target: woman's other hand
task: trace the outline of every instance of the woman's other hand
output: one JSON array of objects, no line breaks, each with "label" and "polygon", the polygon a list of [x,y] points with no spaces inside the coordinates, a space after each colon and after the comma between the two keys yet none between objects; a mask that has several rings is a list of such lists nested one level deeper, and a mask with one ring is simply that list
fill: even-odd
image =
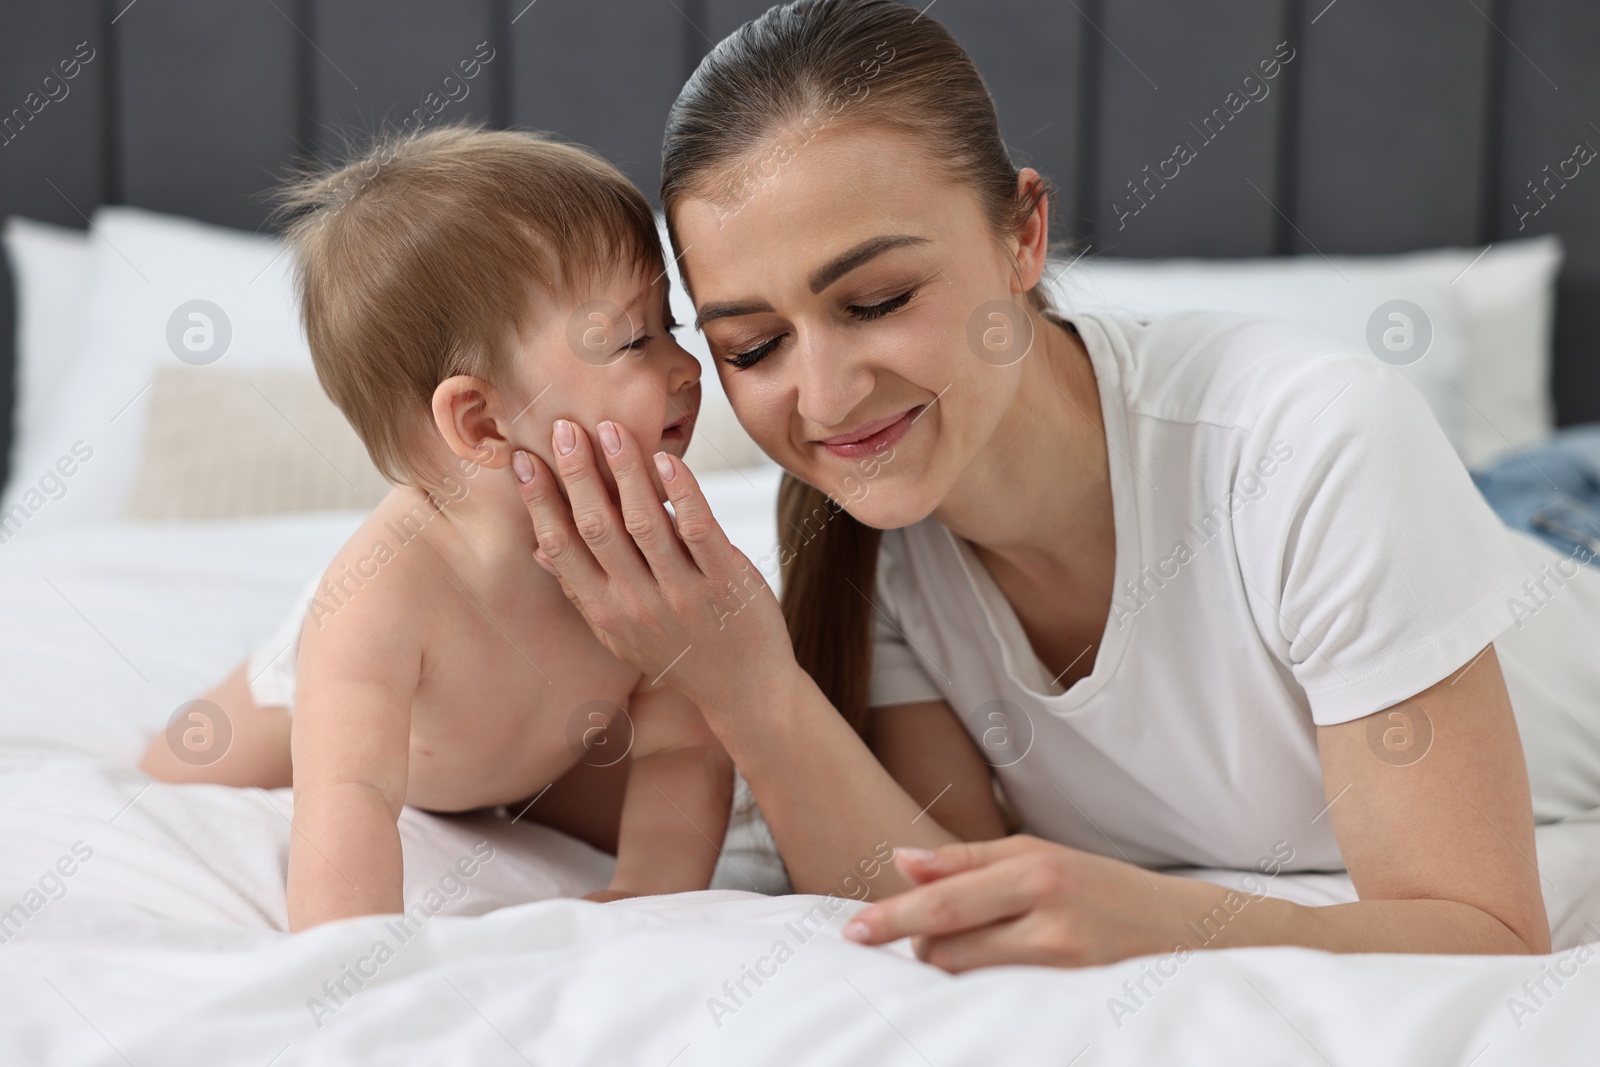
[{"label": "woman's other hand", "polygon": [[[618,488],[620,512],[605,487],[596,452],[585,430],[568,420],[557,421],[553,449],[567,498],[539,457],[518,451],[512,464],[534,525],[540,565],[555,575],[596,634],[613,654],[641,670],[648,684],[670,684],[706,710],[737,706],[765,681],[782,675],[781,666],[795,662],[778,601],[759,570],[727,539],[685,463],[662,452],[647,458],[625,427],[606,421],[597,427],[602,452]],[[676,517],[675,524],[660,501],[652,472],[658,477]]]},{"label": "woman's other hand", "polygon": [[[1105,964],[1136,956],[1175,952],[1184,955],[1221,936],[1223,926],[1246,907],[1270,911],[1286,903],[1228,890],[1212,884],[1146,871],[1130,864],[1021,834],[990,841],[950,844],[932,851],[900,848],[895,851],[896,867],[915,887],[860,911],[844,929],[847,939],[876,946],[910,936],[918,958],[952,973],[996,965],[1084,966]],[[1196,932],[1217,930],[1213,939]]]},{"label": "woman's other hand", "polygon": [[607,889],[594,891],[583,895],[579,898],[587,901],[599,903],[609,903],[617,900],[630,899],[640,895],[629,891]]}]

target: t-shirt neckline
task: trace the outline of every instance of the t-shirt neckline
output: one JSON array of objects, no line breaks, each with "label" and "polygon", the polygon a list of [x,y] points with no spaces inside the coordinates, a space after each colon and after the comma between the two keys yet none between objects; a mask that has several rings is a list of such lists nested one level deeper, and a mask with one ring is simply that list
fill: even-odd
[{"label": "t-shirt neckline", "polygon": [[1141,567],[1137,501],[1132,463],[1128,456],[1127,413],[1119,366],[1103,323],[1097,317],[1079,314],[1061,322],[1074,328],[1086,349],[1094,372],[1107,443],[1115,542],[1113,595],[1093,670],[1064,691],[1052,681],[1051,674],[1034,651],[1014,608],[969,543],[940,525],[986,617],[989,631],[1000,647],[1007,674],[1014,683],[1056,711],[1073,711],[1086,703],[1112,679],[1126,648],[1130,628],[1114,625],[1119,597]]}]

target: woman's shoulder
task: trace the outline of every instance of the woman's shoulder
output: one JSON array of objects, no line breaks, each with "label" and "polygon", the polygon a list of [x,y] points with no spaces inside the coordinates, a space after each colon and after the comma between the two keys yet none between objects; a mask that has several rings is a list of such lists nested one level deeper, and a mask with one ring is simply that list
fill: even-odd
[{"label": "woman's shoulder", "polygon": [[1101,347],[1097,367],[1104,361],[1112,362],[1128,415],[1179,423],[1207,424],[1252,432],[1263,415],[1299,399],[1309,402],[1329,391],[1356,382],[1380,391],[1406,386],[1400,374],[1334,333],[1288,320],[1221,311],[1193,310],[1151,316],[1111,313],[1073,316],[1081,331],[1098,336]]},{"label": "woman's shoulder", "polygon": [[942,585],[958,574],[952,534],[931,515],[907,526],[883,530],[879,542],[876,576],[876,598],[881,604],[896,605],[912,590],[929,583]]}]

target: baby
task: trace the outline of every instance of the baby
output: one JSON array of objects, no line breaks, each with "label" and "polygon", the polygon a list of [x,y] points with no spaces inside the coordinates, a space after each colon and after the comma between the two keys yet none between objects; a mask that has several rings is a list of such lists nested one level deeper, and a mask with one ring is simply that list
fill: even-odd
[{"label": "baby", "polygon": [[650,452],[684,453],[700,403],[699,365],[673,338],[663,257],[651,206],[616,169],[581,149],[521,133],[451,127],[392,142],[332,172],[302,179],[287,191],[305,327],[321,383],[395,487],[334,558],[290,622],[290,648],[274,663],[245,664],[209,695],[231,720],[234,740],[223,759],[193,768],[157,737],[141,766],[162,780],[295,787],[287,892],[291,930],[349,916],[402,911],[401,806],[451,813],[502,805],[519,812],[603,740],[615,750],[631,744],[613,880],[595,899],[706,888],[729,820],[733,766],[691,702],[610,656],[533,555],[537,541],[508,463],[519,448],[553,465],[552,434],[590,426],[604,437],[615,419]]}]

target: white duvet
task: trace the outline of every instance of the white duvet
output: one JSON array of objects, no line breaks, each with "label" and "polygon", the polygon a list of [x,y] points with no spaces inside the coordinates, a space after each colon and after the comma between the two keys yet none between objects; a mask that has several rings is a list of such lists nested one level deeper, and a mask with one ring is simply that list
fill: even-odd
[{"label": "white duvet", "polygon": [[[1600,820],[1540,828],[1539,851],[1559,954],[1541,959],[1331,955],[1296,949],[1205,951],[1179,964],[1159,958],[1075,971],[1005,967],[956,978],[916,962],[904,945],[866,950],[838,936],[854,902],[723,889],[597,905],[569,898],[606,883],[611,858],[540,826],[486,816],[446,819],[408,811],[402,821],[409,916],[346,921],[294,936],[283,933],[289,793],[154,785],[132,767],[144,745],[181,703],[215,681],[275,627],[296,592],[360,519],[342,514],[173,527],[87,526],[30,538],[26,529],[0,550],[0,1065],[47,1064],[642,1064],[1073,1064],[1531,1064],[1600,1062],[1600,965],[1584,942],[1600,942]],[[773,473],[725,472],[707,480],[718,513],[752,559],[771,552]],[[1312,904],[1351,899],[1343,876],[1279,876],[1271,891]],[[733,885],[762,859],[730,845],[717,885]]]}]

